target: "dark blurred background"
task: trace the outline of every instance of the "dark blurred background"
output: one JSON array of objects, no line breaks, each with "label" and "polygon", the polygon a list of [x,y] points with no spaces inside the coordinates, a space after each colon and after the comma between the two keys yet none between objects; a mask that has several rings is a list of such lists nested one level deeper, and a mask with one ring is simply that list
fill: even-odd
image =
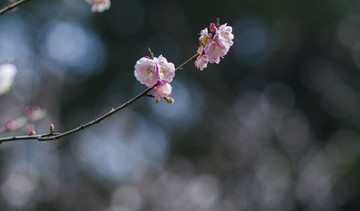
[{"label": "dark blurred background", "polygon": [[[130,99],[145,88],[133,76],[135,61],[148,54],[149,46],[157,57],[160,53],[177,66],[194,54],[198,46],[198,33],[218,18],[232,26],[235,37],[233,46],[220,64],[210,64],[202,73],[191,64],[178,73],[172,85],[175,104],[170,105],[163,101],[156,105],[151,98],[144,98],[103,122],[74,135],[52,142],[22,141],[0,144],[0,210],[54,210],[161,211],[316,210],[360,210],[360,109],[360,0],[307,0],[299,1],[277,0],[268,1],[250,0],[197,1],[183,0],[169,1],[113,0],[110,10],[97,14],[91,12],[89,4],[84,0],[34,0],[21,6],[17,11],[0,16],[0,61],[10,60],[19,68],[12,91],[0,97],[0,124],[23,115],[26,106],[38,106],[47,111],[46,117],[34,123],[37,133],[47,132],[50,123],[55,123],[56,130],[65,131],[95,118]],[[2,133],[1,136],[22,135],[24,131]],[[6,6],[7,1],[1,0],[0,5]]]}]

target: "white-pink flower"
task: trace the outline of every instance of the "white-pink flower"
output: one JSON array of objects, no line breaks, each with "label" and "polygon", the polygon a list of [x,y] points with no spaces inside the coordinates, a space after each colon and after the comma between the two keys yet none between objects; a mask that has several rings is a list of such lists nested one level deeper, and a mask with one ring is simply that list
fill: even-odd
[{"label": "white-pink flower", "polygon": [[167,61],[167,59],[161,55],[158,58],[154,57],[154,61],[155,61],[158,63],[159,67],[159,71],[158,75],[159,77],[159,81],[163,83],[171,83],[175,75],[175,65],[172,63]]},{"label": "white-pink flower", "polygon": [[92,4],[91,10],[94,12],[102,12],[109,9],[111,5],[111,4],[110,0],[87,0],[88,2],[88,3]]},{"label": "white-pink flower", "polygon": [[156,61],[147,57],[142,57],[141,59],[136,62],[134,74],[137,80],[140,81],[141,84],[143,84],[149,88],[154,86],[158,81],[158,65]]},{"label": "white-pink flower", "polygon": [[229,49],[233,44],[234,35],[232,33],[232,28],[231,26],[227,26],[226,22],[225,24],[221,25],[216,31],[214,38],[214,40],[219,42],[220,45]]},{"label": "white-pink flower", "polygon": [[220,62],[220,58],[221,58],[225,55],[226,55],[229,49],[223,46],[222,47],[218,41],[213,41],[206,45],[204,51],[207,58],[210,63],[214,63],[218,64]]},{"label": "white-pink flower", "polygon": [[206,55],[201,55],[200,57],[199,55],[195,61],[195,66],[202,71],[203,69],[207,67],[208,62],[209,62]]},{"label": "white-pink flower", "polygon": [[162,84],[164,83],[159,83],[153,90],[155,97],[155,98],[158,102],[161,98],[166,97],[168,97],[171,93],[172,89],[171,85],[168,83]]},{"label": "white-pink flower", "polygon": [[13,81],[17,71],[16,67],[12,64],[4,64],[0,65],[0,96],[8,91],[9,91],[13,83]]},{"label": "white-pink flower", "polygon": [[138,80],[143,84],[145,84],[148,88],[152,87],[158,82],[163,83],[163,84],[172,82],[173,79],[175,75],[175,67],[173,63],[167,61],[167,59],[161,55],[158,58],[154,56],[153,60],[148,57],[144,57],[137,61],[135,68],[134,74],[137,79]]}]

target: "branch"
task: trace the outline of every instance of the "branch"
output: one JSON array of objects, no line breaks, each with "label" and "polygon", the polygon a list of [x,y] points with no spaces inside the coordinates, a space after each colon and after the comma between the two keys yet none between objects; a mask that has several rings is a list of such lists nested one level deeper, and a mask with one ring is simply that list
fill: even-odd
[{"label": "branch", "polygon": [[27,2],[31,0],[20,0],[7,6],[0,10],[0,15],[2,15],[7,12]]},{"label": "branch", "polygon": [[[95,124],[99,123],[103,120],[109,117],[127,107],[139,99],[145,96],[149,96],[148,92],[149,92],[157,85],[154,85],[154,86],[146,89],[142,92],[127,102],[116,108],[112,108],[109,112],[89,122],[79,126],[75,128],[62,133],[54,133],[52,132],[44,134],[34,135],[15,136],[9,137],[0,138],[0,143],[21,140],[31,140],[46,141],[50,141],[62,138],[78,132]],[[195,59],[199,54],[197,52],[195,55],[190,58],[174,70],[176,72],[180,70],[185,66]]]}]

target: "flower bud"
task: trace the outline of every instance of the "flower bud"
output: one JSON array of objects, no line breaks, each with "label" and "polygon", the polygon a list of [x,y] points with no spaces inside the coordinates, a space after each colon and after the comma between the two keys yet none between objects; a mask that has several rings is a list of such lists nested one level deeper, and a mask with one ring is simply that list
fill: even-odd
[{"label": "flower bud", "polygon": [[164,99],[168,102],[166,103],[173,104],[175,102],[173,98],[171,97],[164,97]]},{"label": "flower bud", "polygon": [[29,136],[35,135],[36,134],[35,130],[31,130],[30,132],[29,130]]},{"label": "flower bud", "polygon": [[50,124],[49,127],[51,133],[55,132],[54,131],[54,124]]},{"label": "flower bud", "polygon": [[217,28],[215,24],[216,23],[210,23],[209,29],[210,27],[210,32],[214,33],[215,32]]},{"label": "flower bud", "polygon": [[159,102],[159,100],[155,99],[154,102],[156,104],[160,103]]}]

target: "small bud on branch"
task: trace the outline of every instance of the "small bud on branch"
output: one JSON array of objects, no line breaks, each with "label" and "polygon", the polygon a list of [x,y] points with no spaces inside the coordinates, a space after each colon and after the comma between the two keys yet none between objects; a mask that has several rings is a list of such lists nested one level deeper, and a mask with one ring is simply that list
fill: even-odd
[{"label": "small bud on branch", "polygon": [[55,124],[50,124],[49,127],[51,133],[53,133],[55,128],[54,125]]},{"label": "small bud on branch", "polygon": [[35,130],[31,130],[30,132],[29,130],[29,136],[31,136],[36,135],[36,134]]}]

